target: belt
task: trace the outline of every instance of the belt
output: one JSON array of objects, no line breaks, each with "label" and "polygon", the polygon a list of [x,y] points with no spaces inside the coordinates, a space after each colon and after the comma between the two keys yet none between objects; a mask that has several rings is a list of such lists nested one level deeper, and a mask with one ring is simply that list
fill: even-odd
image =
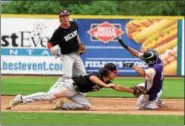
[{"label": "belt", "polygon": [[75,90],[79,92],[79,91],[78,87],[76,83],[73,83],[73,85],[75,88]]},{"label": "belt", "polygon": [[76,83],[73,83],[74,86],[77,86]]}]

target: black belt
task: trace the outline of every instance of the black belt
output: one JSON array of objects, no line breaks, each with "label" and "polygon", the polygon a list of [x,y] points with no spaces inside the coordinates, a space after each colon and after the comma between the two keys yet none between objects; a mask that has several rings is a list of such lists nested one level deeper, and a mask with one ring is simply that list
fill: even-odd
[{"label": "black belt", "polygon": [[75,86],[77,86],[77,84],[75,83],[72,84]]},{"label": "black belt", "polygon": [[74,86],[76,91],[79,91],[78,87],[76,83],[73,83],[73,87]]}]

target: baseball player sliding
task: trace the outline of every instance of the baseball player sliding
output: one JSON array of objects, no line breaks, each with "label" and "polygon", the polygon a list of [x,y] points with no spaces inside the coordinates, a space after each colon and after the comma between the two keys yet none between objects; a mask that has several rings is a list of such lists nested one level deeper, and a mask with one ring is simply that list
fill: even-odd
[{"label": "baseball player sliding", "polygon": [[97,91],[101,89],[102,88],[111,88],[118,91],[128,92],[136,94],[137,93],[143,93],[143,92],[135,87],[130,88],[126,88],[126,87],[114,84],[110,81],[117,77],[117,73],[118,73],[116,65],[112,63],[106,63],[103,68],[100,69],[98,73],[94,74],[83,75],[71,77],[69,78],[62,78],[62,79],[59,84],[55,86],[52,90],[50,90],[47,92],[40,92],[29,95],[18,95],[13,99],[11,100],[7,109],[10,109],[15,106],[24,103],[29,103],[35,101],[48,101],[53,100],[58,98],[67,97],[70,101],[71,99],[72,103],[64,103],[63,101],[59,101],[55,104],[53,105],[51,109],[54,110],[62,109],[67,110],[89,110],[91,107],[91,103],[86,99],[84,95],[81,94],[81,92],[86,93],[92,91]]},{"label": "baseball player sliding", "polygon": [[145,61],[148,66],[148,68],[144,69],[141,68],[136,65],[133,64],[135,63],[124,63],[124,66],[127,67],[131,67],[139,74],[145,77],[145,82],[138,85],[145,87],[146,93],[139,96],[137,102],[136,107],[137,105],[137,109],[156,109],[161,106],[165,106],[164,105],[159,99],[162,93],[163,79],[164,81],[163,72],[163,63],[158,54],[155,50],[145,50],[144,53],[141,53],[136,50],[132,48],[127,46],[121,39],[118,39],[118,40],[122,47],[123,47],[129,52],[133,55],[140,58]]}]

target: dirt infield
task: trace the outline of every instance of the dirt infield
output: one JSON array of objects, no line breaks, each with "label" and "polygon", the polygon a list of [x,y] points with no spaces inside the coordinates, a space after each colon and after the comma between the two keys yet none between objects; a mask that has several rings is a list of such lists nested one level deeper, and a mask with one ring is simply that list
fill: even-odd
[{"label": "dirt infield", "polygon": [[[20,105],[15,107],[10,110],[5,110],[9,102],[13,97],[11,96],[2,96],[1,99],[1,111],[4,112],[8,112],[6,111],[13,112],[54,112],[73,113],[91,113],[110,114],[132,114],[151,115],[184,115],[184,99],[163,99],[163,100],[168,106],[168,107],[161,109],[155,110],[136,110],[135,103],[136,105],[136,99],[132,98],[88,98],[89,100],[92,104],[92,109],[88,111],[63,111],[65,110],[59,111],[51,111],[50,108],[56,101],[54,101],[51,103],[45,101],[39,102],[35,102],[28,104],[24,105]],[[68,100],[64,99],[64,101],[69,102]]]}]

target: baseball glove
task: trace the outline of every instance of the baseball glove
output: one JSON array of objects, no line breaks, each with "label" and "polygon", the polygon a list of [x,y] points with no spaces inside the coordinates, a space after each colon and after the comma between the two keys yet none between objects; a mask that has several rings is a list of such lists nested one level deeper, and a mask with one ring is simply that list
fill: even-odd
[{"label": "baseball glove", "polygon": [[80,55],[85,53],[86,51],[86,47],[83,43],[79,43],[79,48],[77,52],[79,55],[80,53]]},{"label": "baseball glove", "polygon": [[146,94],[146,91],[144,87],[142,86],[134,86],[130,88],[134,90],[133,94],[137,99],[140,95],[145,94]]}]

